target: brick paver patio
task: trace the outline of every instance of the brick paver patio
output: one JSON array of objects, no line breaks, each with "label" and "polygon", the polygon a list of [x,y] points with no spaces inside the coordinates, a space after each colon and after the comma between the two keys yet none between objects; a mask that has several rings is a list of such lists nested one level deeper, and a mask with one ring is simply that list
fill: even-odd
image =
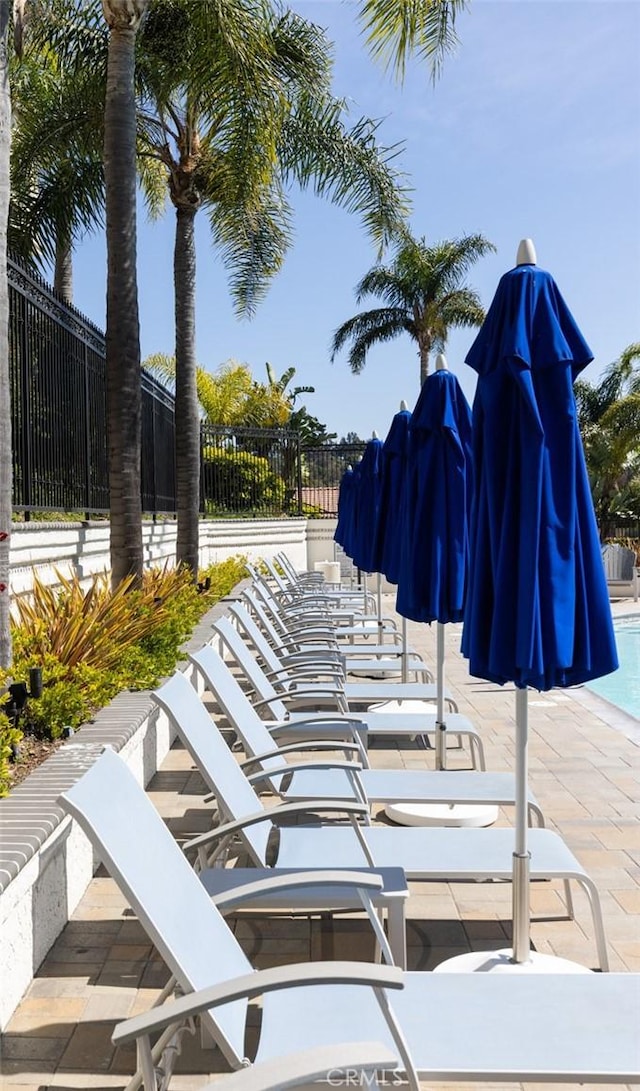
[{"label": "brick paver patio", "polygon": [[[33,1091],[44,1088],[122,1088],[135,1067],[132,1051],[115,1053],[110,1040],[116,1022],[153,1005],[169,975],[113,881],[102,869],[91,883],[77,911],[45,959],[4,1035],[2,1085],[15,1091]],[[600,891],[612,971],[640,971],[640,724],[584,690],[530,695],[530,781],[551,828],[558,830],[592,877]],[[408,933],[409,969],[428,971],[453,954],[509,945],[510,884],[411,884]],[[329,920],[245,917],[232,918],[233,927],[249,958],[257,967],[322,958],[372,959],[374,945],[367,923],[357,916]],[[470,678],[459,652],[460,626],[447,627],[447,683],[458,699],[460,708],[482,731],[489,770],[514,770],[514,691]],[[576,921],[565,918],[560,885],[543,883],[532,888],[532,941],[535,948],[596,967],[595,945],[586,898],[578,892],[575,898]],[[211,816],[203,802],[204,785],[185,751],[177,744],[149,787],[150,796],[180,841],[208,828]],[[188,1037],[171,1086],[185,1090],[203,1086],[206,1077],[228,1070],[216,1050],[205,1050]],[[433,768],[433,752],[387,745],[370,751],[373,766]],[[435,634],[428,628],[410,624],[410,643],[434,662]],[[539,1084],[469,1084],[455,1086],[490,1089],[538,1091]],[[614,614],[640,612],[637,604],[622,602],[613,605]],[[450,751],[449,765],[467,767],[467,754]],[[503,812],[499,822],[506,825],[514,816]],[[386,612],[392,611],[393,598],[385,595]],[[585,1027],[585,1035],[598,1032],[596,1027]]]}]

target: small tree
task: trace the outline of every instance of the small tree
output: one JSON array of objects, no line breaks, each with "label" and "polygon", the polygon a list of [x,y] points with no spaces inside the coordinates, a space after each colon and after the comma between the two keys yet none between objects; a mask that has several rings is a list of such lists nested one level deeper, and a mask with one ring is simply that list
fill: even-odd
[{"label": "small tree", "polygon": [[463,279],[469,267],[485,254],[496,248],[479,233],[429,246],[424,238],[417,240],[406,234],[397,247],[393,261],[388,265],[378,264],[366,274],[356,288],[356,299],[359,304],[369,295],[384,301],[384,307],[359,313],[339,327],[333,337],[332,360],[346,344],[351,343],[348,358],[349,366],[354,373],[359,373],[365,365],[367,353],[373,345],[387,342],[407,333],[417,344],[420,363],[420,386],[429,372],[429,359],[432,351],[443,351],[450,328],[480,326],[485,317],[478,293],[464,283]]},{"label": "small tree", "polygon": [[610,525],[615,523],[616,519],[632,517],[640,519],[640,342],[627,347],[616,360],[605,369],[598,384],[593,384],[585,380],[578,380],[574,385],[579,422],[596,515],[602,538],[606,536]]}]

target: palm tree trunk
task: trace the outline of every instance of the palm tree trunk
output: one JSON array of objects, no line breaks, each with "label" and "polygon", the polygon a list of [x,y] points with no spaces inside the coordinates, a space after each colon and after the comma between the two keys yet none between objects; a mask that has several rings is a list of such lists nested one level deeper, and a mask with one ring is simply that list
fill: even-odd
[{"label": "palm tree trunk", "polygon": [[419,347],[420,369],[420,388],[423,385],[429,373],[429,368],[430,350],[431,346],[426,346],[420,343]]},{"label": "palm tree trunk", "polygon": [[64,303],[70,306],[73,304],[73,255],[71,243],[66,234],[59,232],[56,239],[56,247],[54,277],[54,288]]},{"label": "palm tree trunk", "polygon": [[11,0],[0,0],[0,668],[8,667],[11,662],[9,575],[12,495],[11,403],[9,373],[9,340],[7,262],[7,231],[10,189],[9,172],[11,133],[11,103],[8,73],[9,30],[12,14]]},{"label": "palm tree trunk", "polygon": [[112,580],[114,587],[129,575],[141,580],[143,566],[141,511],[141,379],[136,254],[136,109],[134,89],[135,42],[137,29],[146,6],[146,0],[103,0],[103,11],[110,29],[105,110],[104,162],[106,195],[107,295],[106,346]]},{"label": "palm tree trunk", "polygon": [[198,572],[199,555],[200,447],[200,428],[196,382],[195,307],[196,264],[194,231],[195,221],[195,208],[181,206],[176,209],[176,232],[174,256],[174,270],[176,357],[175,425],[176,449],[177,563],[188,566],[195,578]]}]

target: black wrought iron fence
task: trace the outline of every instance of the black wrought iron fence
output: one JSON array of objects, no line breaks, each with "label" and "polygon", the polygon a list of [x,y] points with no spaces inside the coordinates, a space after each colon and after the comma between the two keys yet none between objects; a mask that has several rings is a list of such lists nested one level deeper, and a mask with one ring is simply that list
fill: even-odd
[{"label": "black wrought iron fence", "polygon": [[[10,359],[13,438],[13,508],[26,514],[35,511],[109,513],[105,355],[104,333],[74,308],[64,305],[42,278],[11,257],[8,261],[10,318]],[[338,487],[346,466],[359,461],[365,443],[325,445],[301,450],[299,434],[285,429],[226,428],[202,424],[201,512],[214,517],[334,516],[337,512]],[[142,381],[142,511],[152,514],[175,512],[174,396],[145,372]]]},{"label": "black wrought iron fence", "polygon": [[[13,442],[13,500],[15,511],[48,511],[102,513],[109,511],[106,402],[105,345],[103,333],[77,310],[62,304],[44,280],[12,258],[8,259],[10,321],[9,328]],[[175,511],[174,431],[173,398],[158,382],[143,372],[142,391],[142,509],[149,514]]]},{"label": "black wrought iron fence", "polygon": [[300,438],[296,432],[283,429],[234,428],[211,425],[204,423],[201,432],[201,509],[206,516],[270,517],[302,514]]},{"label": "black wrought iron fence", "polygon": [[318,517],[333,517],[337,515],[338,496],[340,480],[349,465],[354,466],[361,458],[365,448],[365,442],[354,444],[328,444],[316,447],[305,448],[302,454],[302,500],[306,514]]}]

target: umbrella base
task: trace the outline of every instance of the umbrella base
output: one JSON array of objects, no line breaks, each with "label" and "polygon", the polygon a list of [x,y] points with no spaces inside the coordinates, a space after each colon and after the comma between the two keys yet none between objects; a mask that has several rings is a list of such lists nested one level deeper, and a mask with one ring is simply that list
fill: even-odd
[{"label": "umbrella base", "polygon": [[453,826],[470,828],[485,827],[493,824],[498,818],[499,808],[494,805],[454,804],[393,803],[385,805],[385,814],[393,821],[405,826]]},{"label": "umbrella base", "polygon": [[524,963],[513,963],[511,948],[494,951],[477,951],[457,956],[447,960],[435,967],[434,973],[467,973],[472,972],[505,973],[536,973],[559,974],[592,973],[589,968],[577,963],[558,957],[532,951],[528,961]]}]

